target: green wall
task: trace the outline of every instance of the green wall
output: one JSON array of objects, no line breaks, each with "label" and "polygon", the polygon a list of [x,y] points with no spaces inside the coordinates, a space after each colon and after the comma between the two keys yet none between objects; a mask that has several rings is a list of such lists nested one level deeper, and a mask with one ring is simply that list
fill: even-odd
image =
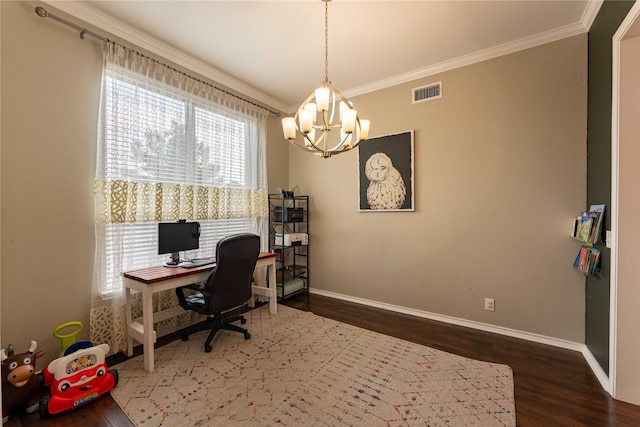
[{"label": "green wall", "polygon": [[[605,1],[602,6],[589,32],[588,100],[587,165],[587,205],[607,203],[604,228],[611,229],[611,145],[612,83],[612,38],[635,1]],[[585,343],[604,371],[608,373],[609,365],[610,287],[610,250],[602,243],[597,245],[602,252],[601,256],[602,278],[588,277],[586,283],[586,329]]]}]

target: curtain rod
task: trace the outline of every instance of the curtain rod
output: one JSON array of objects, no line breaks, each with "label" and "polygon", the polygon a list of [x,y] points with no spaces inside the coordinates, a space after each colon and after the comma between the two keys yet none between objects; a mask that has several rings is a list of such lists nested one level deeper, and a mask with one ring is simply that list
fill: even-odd
[{"label": "curtain rod", "polygon": [[48,12],[42,7],[39,6],[35,8],[35,13],[42,18],[50,18],[71,27],[80,32],[80,38],[84,40],[84,36],[88,35],[106,43],[111,43],[116,44],[129,51],[144,58],[154,61],[170,69],[175,72],[220,91],[224,93],[274,114],[275,116],[280,117],[281,113],[270,109],[251,100],[242,97],[236,94],[195,77],[194,77],[183,71],[168,65],[135,50],[115,42],[105,37],[93,32],[79,26],[62,18]]}]

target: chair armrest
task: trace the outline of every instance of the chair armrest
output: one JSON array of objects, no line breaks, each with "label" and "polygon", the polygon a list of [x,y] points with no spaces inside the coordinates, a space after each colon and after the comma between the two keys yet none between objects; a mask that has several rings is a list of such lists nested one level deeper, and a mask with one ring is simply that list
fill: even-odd
[{"label": "chair armrest", "polygon": [[178,300],[181,307],[186,310],[190,310],[190,305],[186,298],[190,295],[185,295],[184,289],[188,289],[194,291],[197,293],[201,293],[205,298],[209,298],[209,292],[208,292],[204,283],[195,283],[184,286],[175,289]]}]

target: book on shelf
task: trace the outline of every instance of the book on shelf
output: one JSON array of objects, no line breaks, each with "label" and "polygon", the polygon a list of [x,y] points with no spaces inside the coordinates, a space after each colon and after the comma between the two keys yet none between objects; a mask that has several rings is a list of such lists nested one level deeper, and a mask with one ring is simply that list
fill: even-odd
[{"label": "book on shelf", "polygon": [[578,219],[577,229],[575,237],[579,240],[585,242],[589,242],[591,234],[593,222],[593,217],[588,214],[585,211]]},{"label": "book on shelf", "polygon": [[602,239],[602,232],[605,213],[605,204],[599,205],[591,205],[589,211],[582,212],[579,217],[574,218],[571,236],[585,243],[592,244],[599,243]]},{"label": "book on shelf", "polygon": [[593,212],[591,211],[587,214],[592,218],[591,225],[591,230],[589,230],[589,234],[588,243],[595,243],[599,242],[598,233],[598,229],[597,229],[599,221],[601,214],[600,212]]},{"label": "book on shelf", "polygon": [[604,220],[605,213],[605,209],[606,205],[604,204],[598,204],[596,205],[591,205],[589,211],[589,215],[596,218],[595,223],[593,229],[593,239],[592,243],[598,243],[601,241],[603,224]]},{"label": "book on shelf", "polygon": [[600,259],[600,255],[601,251],[597,248],[582,246],[574,262],[573,266],[575,268],[586,276],[590,275],[594,275],[598,273],[598,264]]},{"label": "book on shelf", "polygon": [[580,217],[577,217],[573,219],[573,224],[571,234],[572,237],[575,238],[577,237],[578,228],[580,220]]},{"label": "book on shelf", "polygon": [[591,264],[589,270],[590,274],[594,275],[598,273],[598,265],[600,257],[601,251],[597,249],[591,251],[593,255],[591,260]]},{"label": "book on shelf", "polygon": [[584,243],[580,249],[573,264],[574,268],[582,273],[586,276],[593,275],[600,276],[601,272],[599,268],[599,263],[602,251],[592,246],[602,240],[603,225],[606,205],[602,204],[597,205],[591,205],[588,211],[582,212],[581,215],[573,219],[572,237]]}]

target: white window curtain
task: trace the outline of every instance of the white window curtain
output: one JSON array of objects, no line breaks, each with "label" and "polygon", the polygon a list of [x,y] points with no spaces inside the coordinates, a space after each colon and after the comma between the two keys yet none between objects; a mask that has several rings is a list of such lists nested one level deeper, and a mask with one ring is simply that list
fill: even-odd
[{"label": "white window curtain", "polygon": [[[189,258],[214,256],[216,242],[224,236],[240,232],[251,232],[261,235],[265,251],[267,234],[266,129],[267,111],[118,44],[105,44],[99,121],[95,188],[96,242],[90,333],[92,342],[109,344],[113,352],[126,350],[126,329],[122,272],[160,264],[168,260],[167,255],[158,255],[157,223],[162,221],[193,220],[201,223],[200,248],[182,256]],[[173,291],[155,297],[156,310],[178,305]],[[134,299],[134,317],[141,315],[140,308]],[[171,326],[180,326],[179,320],[166,321]]]}]

